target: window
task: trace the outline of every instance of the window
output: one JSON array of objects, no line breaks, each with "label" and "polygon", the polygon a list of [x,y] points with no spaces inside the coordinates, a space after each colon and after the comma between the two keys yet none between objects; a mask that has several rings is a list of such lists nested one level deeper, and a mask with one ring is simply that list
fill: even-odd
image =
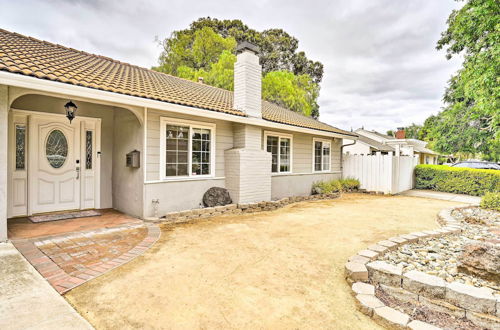
[{"label": "window", "polygon": [[314,172],[329,171],[331,170],[330,162],[331,162],[330,152],[331,148],[331,142],[325,140],[313,139],[314,153]]},{"label": "window", "polygon": [[63,132],[57,129],[50,132],[47,138],[45,147],[46,157],[49,163],[52,167],[56,169],[62,167],[64,164],[68,154],[68,145],[67,140]]},{"label": "window", "polygon": [[292,136],[284,134],[271,132],[265,132],[266,150],[271,153],[272,157],[272,161],[271,166],[272,173],[291,173],[291,150]]},{"label": "window", "polygon": [[88,171],[92,169],[93,155],[93,131],[86,131],[86,138],[85,153],[86,151],[85,162],[86,162],[85,167]]},{"label": "window", "polygon": [[24,170],[25,168],[25,162],[26,140],[26,126],[24,125],[16,125],[15,128],[15,139],[16,143],[15,160],[15,164],[16,170]]},{"label": "window", "polygon": [[214,135],[215,125],[190,122],[180,122],[174,119],[161,118],[161,147],[162,178],[188,177],[203,176],[212,176],[214,172],[214,162],[215,158],[214,145]]}]

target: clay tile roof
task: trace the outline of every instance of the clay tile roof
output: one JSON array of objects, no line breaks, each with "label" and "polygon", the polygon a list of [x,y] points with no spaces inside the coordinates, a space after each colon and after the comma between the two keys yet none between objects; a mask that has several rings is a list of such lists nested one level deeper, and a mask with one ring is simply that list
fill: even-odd
[{"label": "clay tile roof", "polygon": [[[15,73],[96,89],[155,100],[178,104],[240,116],[246,116],[244,112],[233,108],[233,92],[180,78],[115,60],[107,57],[92,54],[0,29],[0,70]],[[356,136],[355,133],[347,132],[263,100],[262,115],[263,119],[278,123],[330,132]]]}]

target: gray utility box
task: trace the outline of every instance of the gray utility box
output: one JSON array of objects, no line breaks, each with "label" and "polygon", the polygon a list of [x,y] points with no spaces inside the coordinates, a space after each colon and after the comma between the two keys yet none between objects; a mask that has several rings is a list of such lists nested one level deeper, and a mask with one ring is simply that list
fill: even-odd
[{"label": "gray utility box", "polygon": [[126,166],[128,167],[135,168],[139,168],[140,166],[140,151],[136,150],[133,150],[126,155]]}]

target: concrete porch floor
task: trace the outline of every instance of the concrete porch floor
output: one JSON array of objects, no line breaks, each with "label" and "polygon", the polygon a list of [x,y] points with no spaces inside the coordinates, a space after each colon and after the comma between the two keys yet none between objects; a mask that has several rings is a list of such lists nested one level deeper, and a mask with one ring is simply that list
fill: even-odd
[{"label": "concrete porch floor", "polygon": [[137,223],[142,223],[142,221],[112,209],[99,210],[101,216],[62,220],[37,223],[32,223],[27,217],[8,219],[8,238],[11,240],[25,239],[55,235],[92,230],[115,227],[121,225]]}]

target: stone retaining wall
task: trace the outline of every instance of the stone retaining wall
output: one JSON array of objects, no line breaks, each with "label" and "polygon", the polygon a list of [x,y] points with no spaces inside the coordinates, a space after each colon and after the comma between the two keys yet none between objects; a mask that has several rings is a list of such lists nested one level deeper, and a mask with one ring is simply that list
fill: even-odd
[{"label": "stone retaining wall", "polygon": [[375,296],[375,286],[380,286],[385,293],[403,302],[418,302],[434,310],[461,318],[465,317],[479,327],[500,329],[500,300],[493,295],[493,290],[486,288],[478,288],[457,282],[448,283],[439,277],[430,275],[416,270],[403,273],[402,268],[376,259],[389,250],[397,248],[402,245],[418,241],[426,238],[442,236],[461,232],[460,222],[453,218],[451,214],[452,209],[445,209],[440,212],[437,219],[442,228],[431,231],[416,232],[387,239],[379,242],[351,257],[345,265],[346,280],[351,283],[360,311],[370,316],[379,323],[385,326],[396,328],[427,329],[439,329],[429,324],[416,320],[411,320],[410,316],[386,305]]},{"label": "stone retaining wall", "polygon": [[178,223],[190,221],[195,219],[212,217],[216,216],[246,213],[250,213],[264,211],[269,211],[277,209],[296,202],[312,200],[319,200],[334,199],[339,197],[341,193],[332,193],[330,194],[321,194],[306,196],[289,197],[274,201],[266,201],[253,203],[237,204],[231,204],[223,206],[209,207],[168,213],[160,218],[155,218],[145,219],[145,221],[158,223],[162,222],[171,223]]}]

